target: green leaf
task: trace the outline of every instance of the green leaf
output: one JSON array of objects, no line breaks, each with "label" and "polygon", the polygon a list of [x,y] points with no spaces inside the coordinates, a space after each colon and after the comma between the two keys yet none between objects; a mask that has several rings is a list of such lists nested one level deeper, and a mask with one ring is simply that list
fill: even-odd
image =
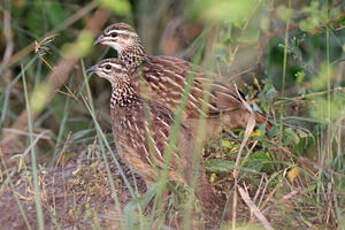
[{"label": "green leaf", "polygon": [[[124,229],[139,229],[138,224],[140,220],[146,220],[142,215],[140,219],[139,213],[137,211],[137,207],[140,206],[141,210],[145,210],[146,207],[156,194],[157,192],[158,186],[157,184],[153,184],[148,190],[145,194],[145,195],[137,199],[134,199],[127,204],[124,209],[124,214],[123,219]],[[144,221],[143,225],[146,225],[147,223],[148,222]]]},{"label": "green leaf", "polygon": [[101,0],[100,3],[103,7],[108,8],[109,8],[116,13],[120,15],[130,15],[131,13],[131,7],[130,3],[126,0]]},{"label": "green leaf", "polygon": [[298,144],[300,142],[300,138],[299,137],[294,130],[290,128],[287,128],[283,131],[286,133],[287,137],[286,144],[290,144],[292,141],[294,144]]},{"label": "green leaf", "polygon": [[231,143],[229,142],[231,141],[226,140],[222,140],[222,147],[231,149],[232,147]]},{"label": "green leaf", "polygon": [[232,172],[234,168],[234,163],[235,162],[226,160],[220,159],[212,159],[205,162],[205,166],[207,170],[207,171],[211,172],[222,173]]},{"label": "green leaf", "polygon": [[266,152],[260,151],[256,151],[258,152],[255,152],[251,155],[250,156],[244,166],[251,169],[255,169],[254,170],[259,172],[263,170],[269,170],[272,168],[271,165],[271,160]]},{"label": "green leaf", "polygon": [[306,73],[303,71],[298,71],[296,74],[295,72],[296,82],[299,86],[300,84],[301,86],[302,82],[303,84],[306,78]]},{"label": "green leaf", "polygon": [[312,184],[307,187],[307,191],[313,191],[317,188],[317,184]]}]

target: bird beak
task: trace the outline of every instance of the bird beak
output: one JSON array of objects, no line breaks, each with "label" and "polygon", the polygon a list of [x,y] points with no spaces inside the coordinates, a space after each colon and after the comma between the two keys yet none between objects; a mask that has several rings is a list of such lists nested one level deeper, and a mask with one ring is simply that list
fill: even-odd
[{"label": "bird beak", "polygon": [[97,65],[96,65],[89,67],[86,71],[86,73],[91,73],[96,71],[97,67]]},{"label": "bird beak", "polygon": [[103,41],[104,37],[104,35],[102,34],[95,40],[94,45],[95,45]]}]

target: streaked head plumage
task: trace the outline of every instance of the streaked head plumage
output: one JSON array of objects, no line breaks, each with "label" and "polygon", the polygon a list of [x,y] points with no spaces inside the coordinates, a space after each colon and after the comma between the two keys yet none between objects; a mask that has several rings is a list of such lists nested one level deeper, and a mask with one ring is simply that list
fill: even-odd
[{"label": "streaked head plumage", "polygon": [[87,72],[90,73],[90,72],[94,73],[100,77],[106,78],[108,80],[112,83],[114,83],[120,79],[124,79],[122,78],[128,76],[128,70],[124,63],[118,59],[114,58],[107,58],[109,59],[104,59],[100,61],[95,65],[87,69]]},{"label": "streaked head plumage", "polygon": [[117,23],[108,26],[99,37],[95,40],[94,45],[99,44],[106,45],[110,46],[116,50],[121,54],[122,50],[134,45],[134,44],[138,43],[139,39],[138,35],[133,28],[129,25],[125,23]]}]

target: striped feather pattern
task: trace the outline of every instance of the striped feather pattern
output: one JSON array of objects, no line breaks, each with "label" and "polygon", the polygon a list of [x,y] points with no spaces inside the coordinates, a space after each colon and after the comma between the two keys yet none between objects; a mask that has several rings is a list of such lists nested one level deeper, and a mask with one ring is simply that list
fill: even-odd
[{"label": "striped feather pattern", "polygon": [[[151,169],[155,167],[159,169],[163,168],[166,149],[168,145],[168,139],[170,135],[171,127],[174,121],[172,112],[168,109],[152,101],[145,101],[139,97],[132,97],[131,103],[124,106],[117,104],[111,109],[111,114],[113,125],[113,131],[115,138],[115,142],[120,149],[120,151],[124,158],[133,168],[135,170],[144,177],[145,181],[149,184],[153,181],[153,177],[154,173]],[[180,141],[179,145],[182,149],[181,152],[189,152],[187,145],[182,143],[187,143],[191,142],[191,135],[187,127],[181,126],[179,133]],[[181,158],[177,150],[174,154],[173,160],[170,171],[175,172],[179,170],[175,166],[183,164],[179,162]]]},{"label": "striped feather pattern", "polygon": [[[188,76],[194,78],[192,85],[187,104],[186,114],[191,118],[195,118],[202,114],[202,105],[205,104],[207,111],[205,111],[208,117],[218,117],[222,113],[230,112],[241,108],[242,104],[233,88],[228,88],[219,82],[213,81],[214,76],[205,72],[201,68],[195,67],[190,63],[177,58],[162,56],[149,56],[144,59],[142,71],[144,78],[148,82],[150,87],[153,88],[157,85],[160,85],[160,90],[152,92],[157,95],[151,95],[150,98],[153,98],[159,102],[165,104],[169,104],[169,108],[172,108],[173,112],[178,107],[186,85]],[[163,93],[167,94],[167,97],[161,97]],[[204,100],[207,95],[208,101]],[[149,77],[151,76],[156,76],[156,78]]]},{"label": "striped feather pattern", "polygon": [[[188,77],[193,77],[192,86],[184,113],[184,122],[190,128],[195,125],[188,122],[196,120],[203,115],[213,123],[217,120],[227,128],[231,128],[235,126],[245,126],[250,116],[250,114],[240,100],[234,87],[225,85],[219,82],[215,81],[215,75],[208,72],[197,66],[192,66],[192,63],[174,57],[160,56],[151,56],[146,53],[138,35],[132,27],[124,23],[117,23],[107,27],[101,36],[103,40],[99,42],[105,45],[109,45],[118,51],[119,59],[125,63],[130,70],[132,77],[141,79],[135,81],[135,87],[140,95],[164,105],[175,112],[179,105],[185,88]],[[266,119],[259,114],[255,114],[258,123],[265,122]],[[118,32],[116,38],[112,39],[111,36],[112,31]]]},{"label": "striped feather pattern", "polygon": [[[166,153],[174,119],[172,111],[168,108],[156,102],[150,100],[146,100],[139,96],[133,84],[134,79],[129,76],[129,72],[126,66],[118,59],[106,59],[89,69],[98,75],[110,81],[113,87],[112,92],[110,108],[112,121],[112,126],[115,143],[123,160],[143,178],[148,187],[160,176],[155,174],[165,167]],[[173,147],[173,151],[169,171],[169,180],[176,183],[182,181],[191,186],[190,176],[194,173],[197,167],[199,173],[197,179],[196,194],[207,211],[213,210],[217,202],[217,198],[212,189],[206,177],[203,163],[199,154],[200,159],[195,162],[193,155],[193,141],[192,134],[187,127],[181,124],[177,135],[177,145]]]}]

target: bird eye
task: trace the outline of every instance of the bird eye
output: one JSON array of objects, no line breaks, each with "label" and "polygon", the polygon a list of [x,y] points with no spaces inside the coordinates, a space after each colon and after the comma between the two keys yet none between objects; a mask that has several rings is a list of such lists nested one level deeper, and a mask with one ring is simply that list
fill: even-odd
[{"label": "bird eye", "polygon": [[108,64],[104,67],[108,70],[112,69],[111,68],[111,65]]},{"label": "bird eye", "polygon": [[115,32],[113,32],[112,34],[111,32],[111,37],[113,37],[114,38],[118,36],[119,35]]}]

